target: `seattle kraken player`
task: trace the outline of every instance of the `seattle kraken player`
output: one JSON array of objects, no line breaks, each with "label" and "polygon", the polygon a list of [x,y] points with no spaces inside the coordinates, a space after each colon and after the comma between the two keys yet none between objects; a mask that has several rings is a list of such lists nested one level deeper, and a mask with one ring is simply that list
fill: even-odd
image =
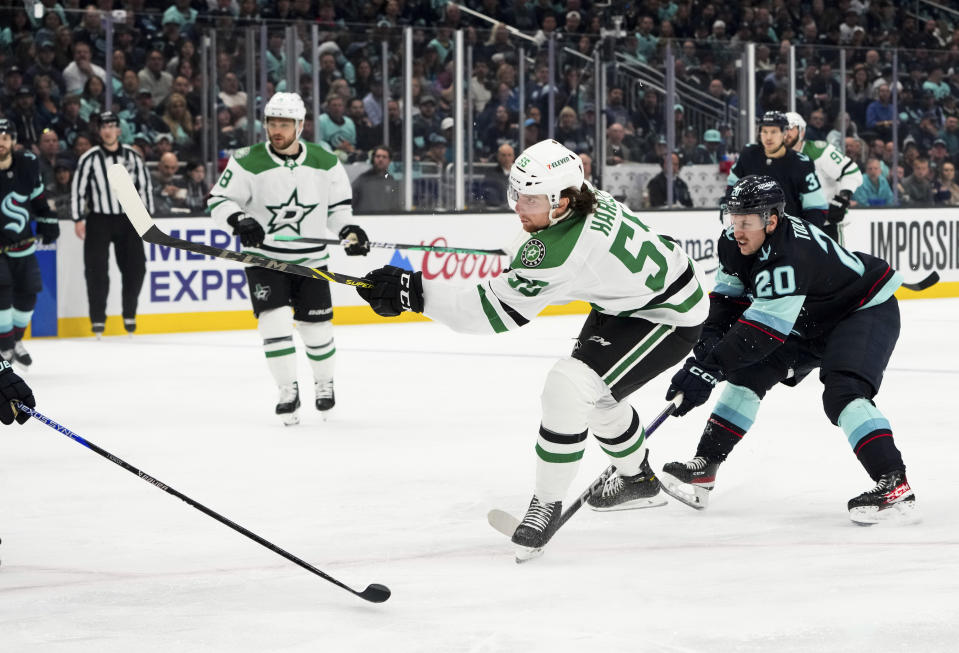
[{"label": "seattle kraken player", "polygon": [[766,175],[777,181],[785,195],[785,211],[790,215],[797,216],[821,228],[826,222],[828,206],[817,175],[814,163],[804,154],[790,149],[785,142],[788,120],[782,112],[768,110],[759,121],[759,132],[760,144],[749,144],[744,147],[739,158],[730,170],[727,180],[726,198],[738,180],[749,175]]},{"label": "seattle kraken player", "polygon": [[684,400],[674,414],[682,415],[707,401],[712,388],[723,379],[729,381],[712,411],[693,460],[666,464],[660,478],[668,494],[698,509],[706,508],[717,470],[752,425],[764,395],[779,382],[793,387],[817,367],[823,387],[823,407],[830,421],[841,428],[860,462],[877,486],[847,502],[851,520],[864,525],[886,520],[908,522],[919,520],[914,495],[906,479],[905,466],[893,438],[890,424],[873,402],[900,331],[899,308],[893,293],[901,284],[901,276],[885,261],[867,254],[845,250],[815,226],[784,211],[785,199],[780,185],[770,177],[748,176],[738,181],[728,197],[727,212],[730,224],[719,239],[718,252],[720,267],[710,299],[710,313],[693,356],[672,380],[667,399],[682,391]]},{"label": "seattle kraken player", "polygon": [[30,221],[35,217],[37,234],[43,244],[53,243],[59,236],[58,223],[44,197],[37,158],[30,151],[14,152],[17,134],[10,120],[0,119],[0,251],[0,357],[27,367],[32,364],[32,359],[22,343],[22,337],[32,317],[37,295],[42,288],[40,270],[34,255],[35,247]]}]

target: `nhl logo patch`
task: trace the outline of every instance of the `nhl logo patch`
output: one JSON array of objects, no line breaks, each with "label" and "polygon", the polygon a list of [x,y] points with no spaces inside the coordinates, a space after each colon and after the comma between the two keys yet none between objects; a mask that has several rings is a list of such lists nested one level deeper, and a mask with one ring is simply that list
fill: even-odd
[{"label": "nhl logo patch", "polygon": [[535,267],[539,265],[545,256],[546,248],[544,243],[540,239],[531,238],[523,246],[520,257],[522,264],[526,267]]}]

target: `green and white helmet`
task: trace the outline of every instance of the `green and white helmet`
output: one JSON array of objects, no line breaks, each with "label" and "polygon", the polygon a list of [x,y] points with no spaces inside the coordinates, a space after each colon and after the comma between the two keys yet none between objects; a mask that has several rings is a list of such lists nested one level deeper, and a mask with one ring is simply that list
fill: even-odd
[{"label": "green and white helmet", "polygon": [[561,191],[570,188],[580,190],[584,182],[584,171],[582,162],[579,156],[555,140],[550,139],[541,141],[529,147],[519,155],[511,168],[509,176],[508,202],[511,209],[515,209],[519,195],[546,195],[552,208],[558,209]]},{"label": "green and white helmet", "polygon": [[267,103],[264,109],[264,124],[270,117],[292,119],[296,121],[296,133],[298,138],[302,131],[304,122],[306,115],[306,108],[300,95],[296,93],[280,92],[276,92]]},{"label": "green and white helmet", "polygon": [[786,112],[785,114],[787,121],[787,128],[791,129],[798,126],[800,140],[802,140],[806,127],[806,122],[799,113],[793,112]]}]

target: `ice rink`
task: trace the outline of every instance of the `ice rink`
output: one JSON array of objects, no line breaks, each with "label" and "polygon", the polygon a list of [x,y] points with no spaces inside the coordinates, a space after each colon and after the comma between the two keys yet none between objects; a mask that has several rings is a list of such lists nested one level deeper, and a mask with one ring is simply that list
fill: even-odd
[{"label": "ice rink", "polygon": [[[360,590],[373,581],[390,587],[394,596],[385,604],[371,605],[310,574],[38,422],[0,429],[0,652],[208,651],[403,652],[653,651],[658,652],[955,652],[959,638],[959,517],[956,510],[959,299],[902,301],[903,333],[877,402],[892,424],[925,520],[919,526],[861,528],[849,522],[845,501],[873,486],[840,432],[823,416],[818,379],[769,393],[754,428],[720,470],[710,509],[698,513],[674,501],[664,508],[602,514],[583,509],[558,533],[540,560],[516,566],[508,541],[486,524],[486,512],[495,506],[521,516],[531,496],[541,384],[555,358],[568,354],[583,316],[542,318],[516,333],[485,337],[460,335],[430,323],[337,327],[337,409],[325,424],[312,407],[312,383],[301,352],[302,424],[286,429],[272,413],[276,394],[255,331],[28,341],[35,363],[28,375],[43,413],[163,482]],[[692,456],[711,403],[688,416],[668,420],[649,440],[654,468]],[[630,398],[646,422],[664,407],[665,375]],[[580,492],[608,463],[591,438],[571,495]]]}]

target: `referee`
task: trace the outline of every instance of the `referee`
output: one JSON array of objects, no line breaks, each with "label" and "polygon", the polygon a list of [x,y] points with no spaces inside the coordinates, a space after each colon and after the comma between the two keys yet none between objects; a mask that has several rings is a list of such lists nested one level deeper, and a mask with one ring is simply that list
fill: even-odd
[{"label": "referee", "polygon": [[135,331],[137,302],[145,275],[146,261],[143,243],[122,210],[107,181],[107,168],[114,163],[122,163],[130,173],[149,212],[154,213],[151,179],[142,158],[133,148],[119,143],[120,127],[116,114],[108,111],[99,114],[99,129],[100,145],[91,148],[80,158],[73,181],[71,197],[71,210],[77,236],[84,241],[84,260],[89,310],[93,333],[98,337],[104,332],[109,281],[108,267],[110,242],[114,244],[114,252],[121,275],[122,289],[122,315],[126,331],[131,334]]}]

